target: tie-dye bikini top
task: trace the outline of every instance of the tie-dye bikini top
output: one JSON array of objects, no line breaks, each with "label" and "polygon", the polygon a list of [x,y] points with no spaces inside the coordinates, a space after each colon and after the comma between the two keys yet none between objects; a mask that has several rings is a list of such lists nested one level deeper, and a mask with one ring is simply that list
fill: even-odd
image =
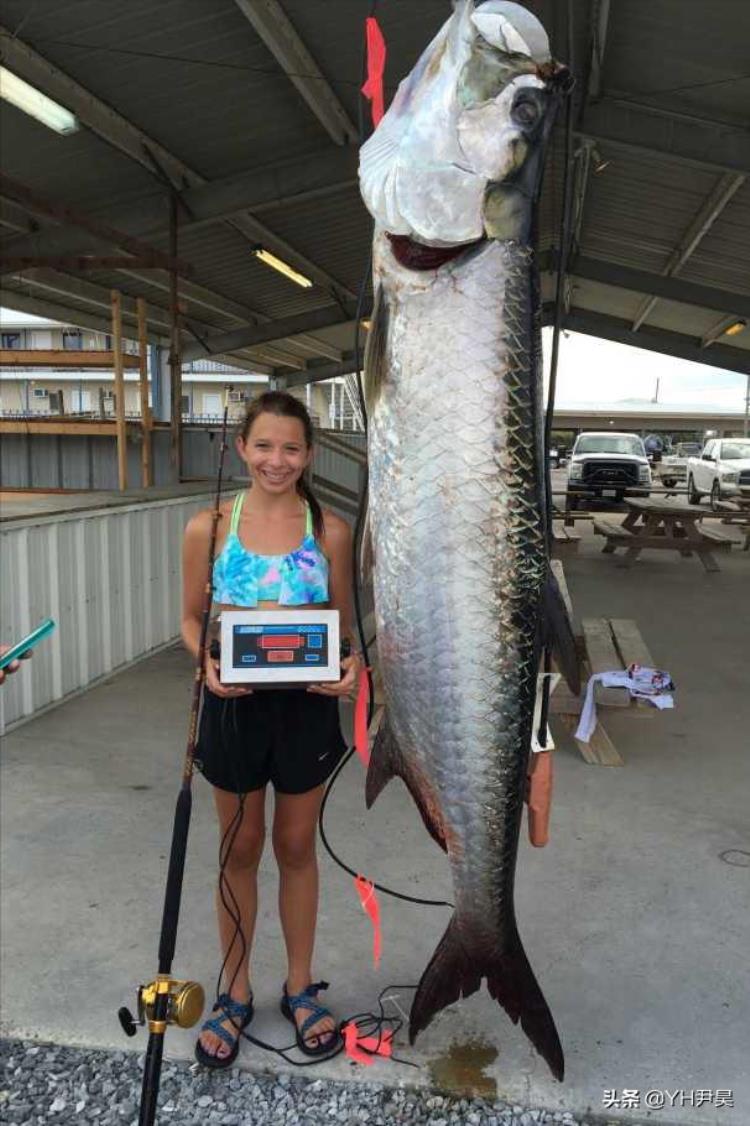
[{"label": "tie-dye bikini top", "polygon": [[328,582],[329,569],[327,560],[314,539],[311,508],[306,504],[306,531],[302,542],[294,551],[281,555],[262,555],[247,551],[242,545],[238,533],[239,521],[245,494],[240,492],[234,500],[229,531],[224,546],[213,565],[213,589],[215,601],[222,604],[254,608],[259,601],[274,601],[283,606],[323,603],[329,601]]}]

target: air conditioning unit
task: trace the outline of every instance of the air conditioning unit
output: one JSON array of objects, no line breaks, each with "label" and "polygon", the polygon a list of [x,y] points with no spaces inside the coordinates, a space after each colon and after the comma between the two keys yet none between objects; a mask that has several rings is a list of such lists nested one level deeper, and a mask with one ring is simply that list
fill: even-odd
[{"label": "air conditioning unit", "polygon": [[239,403],[245,401],[245,393],[240,391],[231,391],[228,395],[229,402],[235,403]]},{"label": "air conditioning unit", "polygon": [[49,397],[49,392],[47,389],[37,388],[33,388],[33,397],[37,399],[45,399]]}]

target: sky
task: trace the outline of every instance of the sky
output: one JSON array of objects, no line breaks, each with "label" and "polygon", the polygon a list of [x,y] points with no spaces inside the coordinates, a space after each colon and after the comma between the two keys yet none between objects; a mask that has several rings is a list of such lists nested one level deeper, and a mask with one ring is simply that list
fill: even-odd
[{"label": "sky", "polygon": [[[561,340],[556,401],[560,406],[588,403],[615,403],[627,400],[653,400],[659,380],[658,402],[673,405],[719,406],[743,412],[748,378],[743,374],[691,362],[576,333],[564,333]],[[552,328],[542,330],[546,377],[548,373],[552,340]]]}]

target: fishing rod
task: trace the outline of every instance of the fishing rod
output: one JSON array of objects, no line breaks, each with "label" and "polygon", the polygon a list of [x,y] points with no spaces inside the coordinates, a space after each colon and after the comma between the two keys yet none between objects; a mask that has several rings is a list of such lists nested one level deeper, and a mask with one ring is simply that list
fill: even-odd
[{"label": "fishing rod", "polygon": [[192,782],[200,705],[205,674],[205,663],[212,598],[212,569],[220,511],[225,453],[227,449],[228,403],[232,386],[227,386],[221,432],[215,503],[213,511],[198,651],[196,659],[186,752],[181,786],[176,805],[158,952],[158,972],[150,983],[139,987],[137,997],[137,1019],[126,1006],[119,1009],[118,1017],[125,1034],[135,1036],[138,1025],[148,1024],[149,1037],[144,1066],[138,1126],[153,1126],[159,1090],[165,1033],[169,1023],[188,1029],[198,1022],[204,1009],[205,995],[200,983],[173,978],[172,972],[192,804]]}]

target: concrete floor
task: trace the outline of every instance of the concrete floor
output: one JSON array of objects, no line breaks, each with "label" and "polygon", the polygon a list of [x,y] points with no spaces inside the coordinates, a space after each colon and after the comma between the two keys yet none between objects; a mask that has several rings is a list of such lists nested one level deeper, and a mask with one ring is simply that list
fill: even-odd
[{"label": "concrete floor", "polygon": [[[418,1070],[388,1061],[363,1070],[342,1057],[307,1074],[395,1083],[464,1085],[517,1103],[696,1126],[746,1126],[750,1119],[747,1029],[750,1023],[750,867],[747,662],[750,619],[750,554],[733,550],[718,574],[706,575],[698,561],[647,551],[629,572],[601,553],[601,542],[585,530],[581,552],[564,562],[577,614],[635,617],[657,662],[670,670],[678,686],[677,710],[645,719],[614,717],[608,727],[626,762],[623,769],[587,766],[569,741],[559,746],[551,844],[538,852],[523,843],[518,870],[518,914],[527,952],[555,1016],[566,1053],[566,1082],[557,1085],[527,1041],[483,991],[442,1013],[411,1049],[403,1042],[398,1053],[419,1065]],[[181,771],[190,694],[190,665],[179,647],[156,655],[12,733],[5,741],[2,772],[3,1031],[84,1046],[144,1048],[145,1036],[126,1041],[114,1016],[119,1005],[134,1002],[134,986],[154,974],[173,807]],[[447,922],[446,909],[411,906],[381,896],[385,952],[379,972],[372,968],[371,933],[350,880],[324,856],[316,973],[332,982],[329,999],[340,1015],[376,1008],[377,994],[389,983],[416,983]],[[408,892],[438,899],[451,896],[446,860],[427,835],[404,787],[395,781],[366,815],[360,763],[352,759],[333,793],[327,822],[330,839],[354,869]],[[197,779],[175,973],[200,980],[211,994],[219,962],[212,904],[217,837],[208,787]],[[253,1031],[278,1044],[289,1043],[289,1028],[276,1011],[284,971],[273,862],[266,855],[261,872],[261,907],[252,974],[260,1010]],[[603,1092],[610,1090],[732,1089],[735,1106],[622,1111],[604,1109]],[[195,1032],[169,1029],[167,1056],[189,1057]],[[240,1065],[270,1070],[274,1059],[245,1044]],[[469,1067],[463,1080],[456,1061],[468,1044]],[[392,990],[407,1011],[412,993],[399,985]]]}]

